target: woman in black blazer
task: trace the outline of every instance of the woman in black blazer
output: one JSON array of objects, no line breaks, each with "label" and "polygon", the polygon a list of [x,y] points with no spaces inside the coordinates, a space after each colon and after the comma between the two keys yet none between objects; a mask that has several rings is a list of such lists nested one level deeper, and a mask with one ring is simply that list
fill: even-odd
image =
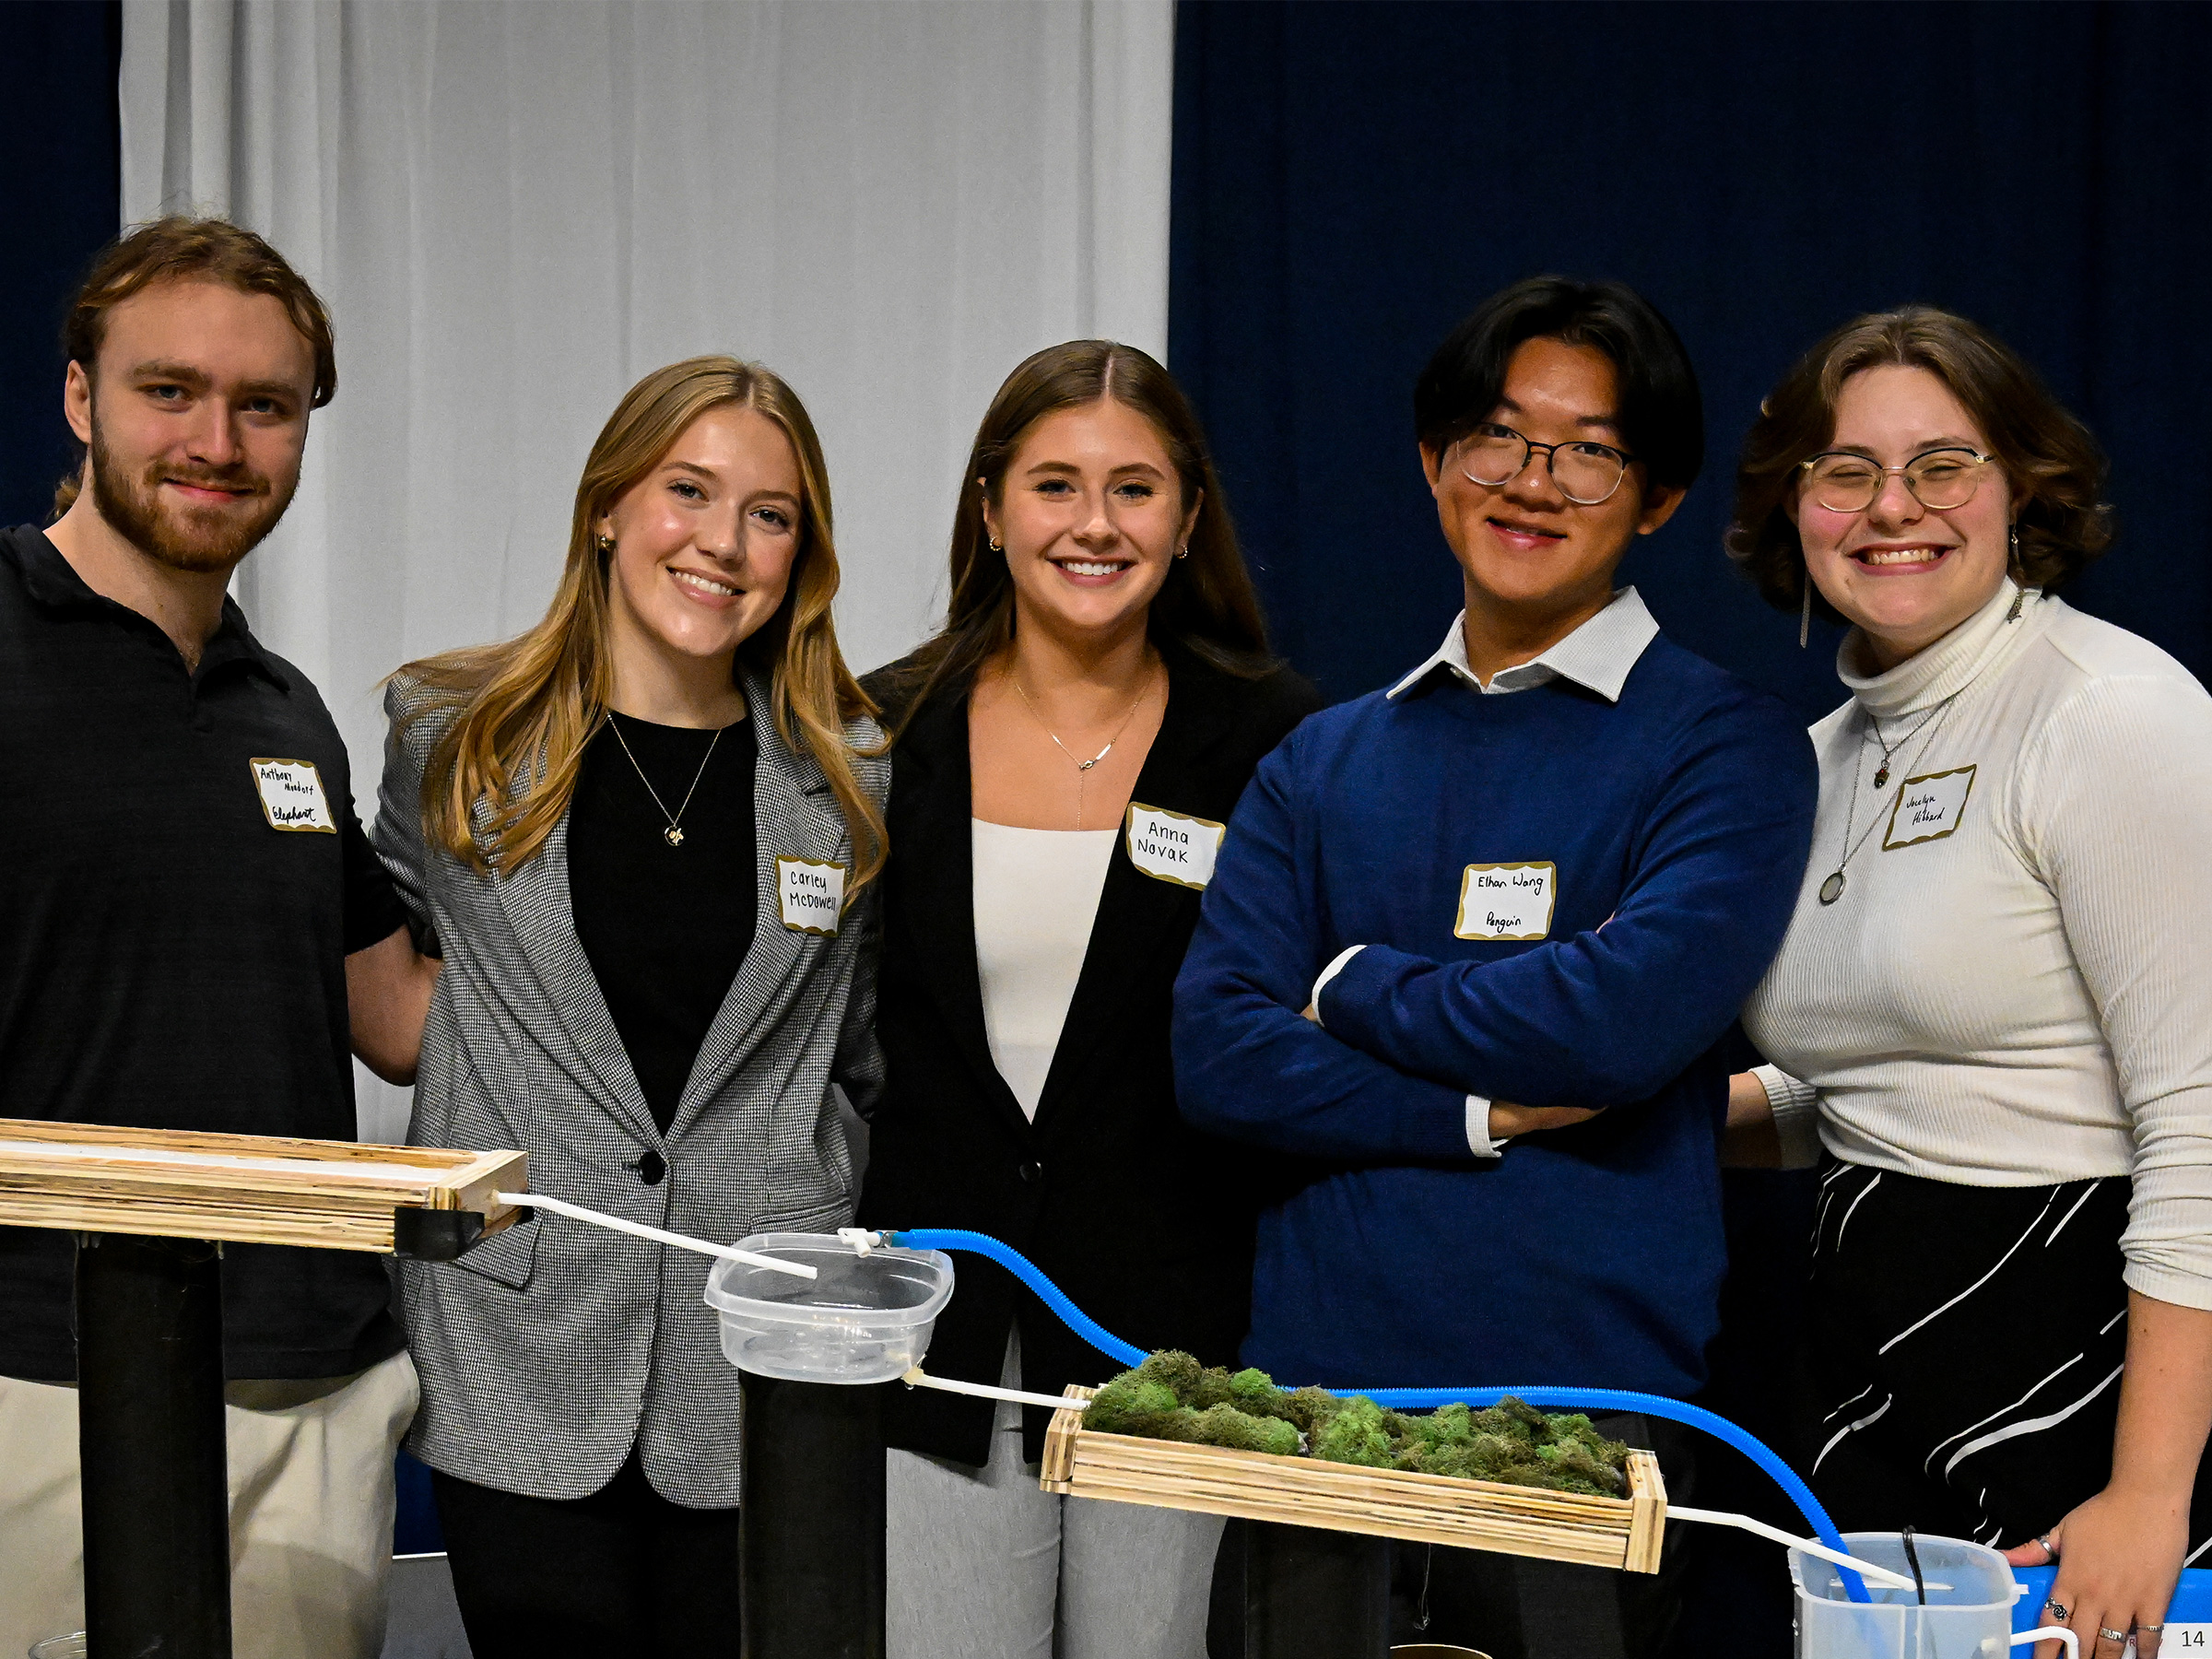
[{"label": "woman in black blazer", "polygon": [[[1231,1363],[1247,1322],[1256,1182],[1248,1154],[1198,1135],[1177,1113],[1169,1041],[1171,992],[1221,833],[1257,762],[1319,703],[1311,686],[1268,658],[1260,615],[1194,413],[1162,367],[1130,347],[1083,340],[1038,353],[1002,386],[978,433],[953,534],[950,614],[938,638],[866,681],[895,735],[877,1029],[888,1064],[859,1214],[865,1226],[974,1228],[1020,1249],[1106,1327],[1143,1347],[1182,1347],[1213,1363]],[[1126,1505],[1068,1505],[1036,1488],[1045,1413],[919,1390],[893,1396],[890,1659],[999,1659],[1033,1653],[1061,1659],[1197,1659],[1218,1521]],[[963,1255],[956,1297],[937,1324],[927,1363],[934,1373],[1053,1393],[1115,1370],[994,1264]]]}]

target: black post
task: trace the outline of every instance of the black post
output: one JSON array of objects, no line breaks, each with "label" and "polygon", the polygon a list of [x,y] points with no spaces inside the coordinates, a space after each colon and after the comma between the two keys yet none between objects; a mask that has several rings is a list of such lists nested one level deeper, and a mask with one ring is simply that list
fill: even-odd
[{"label": "black post", "polygon": [[1386,1538],[1255,1521],[1246,1524],[1245,1606],[1245,1659],[1383,1659],[1389,1649],[1390,1543]]},{"label": "black post", "polygon": [[885,1385],[851,1386],[783,1381],[741,1371],[740,1618],[745,1659],[884,1659],[885,1646],[886,1507],[882,1401]]},{"label": "black post", "polygon": [[230,1659],[231,1631],[218,1247],[205,1241],[104,1233],[84,1239],[76,1253],[80,1437],[88,1647],[92,1659]]}]

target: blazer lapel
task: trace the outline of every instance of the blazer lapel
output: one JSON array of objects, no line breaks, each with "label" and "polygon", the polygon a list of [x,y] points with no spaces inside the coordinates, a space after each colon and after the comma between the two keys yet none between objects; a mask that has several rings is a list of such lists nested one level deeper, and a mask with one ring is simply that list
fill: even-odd
[{"label": "blazer lapel", "polygon": [[887,900],[897,908],[904,937],[923,945],[932,968],[926,983],[942,1014],[946,1032],[1011,1127],[1025,1136],[1030,1124],[992,1058],[982,1006],[974,931],[972,795],[967,693],[940,697],[912,724],[900,746],[901,772],[894,785],[894,801],[900,808],[894,843],[895,878]]},{"label": "blazer lapel", "polygon": [[599,1085],[600,1096],[632,1133],[651,1146],[661,1138],[595,976],[575,931],[566,853],[569,816],[563,813],[536,855],[509,876],[493,877],[492,884],[514,935],[568,1035]]},{"label": "blazer lapel", "polygon": [[[1040,1101],[1038,1123],[1041,1125],[1083,1073],[1091,1052],[1121,1029],[1128,1001],[1126,990],[1145,973],[1163,971],[1157,959],[1160,939],[1199,898],[1189,888],[1144,875],[1129,860],[1125,816],[1111,858],[1081,971]],[[1170,697],[1161,725],[1132,792],[1133,801],[1171,810],[1182,806],[1188,787],[1230,729],[1228,700],[1209,693],[1208,673],[1178,651],[1169,654]]]}]

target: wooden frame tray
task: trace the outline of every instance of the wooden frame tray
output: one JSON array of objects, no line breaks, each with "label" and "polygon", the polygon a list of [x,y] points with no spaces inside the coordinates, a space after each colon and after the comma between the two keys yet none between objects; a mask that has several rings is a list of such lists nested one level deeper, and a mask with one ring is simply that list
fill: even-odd
[{"label": "wooden frame tray", "polygon": [[527,1156],[518,1151],[468,1151],[0,1119],[0,1225],[6,1225],[394,1253],[397,1211],[470,1212],[482,1217],[482,1234],[501,1230],[521,1212],[494,1201],[495,1192],[527,1190]]},{"label": "wooden frame tray", "polygon": [[1658,1571],[1665,1510],[1665,1492],[1655,1455],[1641,1449],[1629,1452],[1630,1498],[1598,1498],[1503,1484],[1159,1441],[1083,1430],[1080,1411],[1096,1390],[1070,1386],[1067,1405],[1054,1414],[1045,1441],[1041,1482],[1046,1490],[1081,1497],[1135,1503],[1654,1573]]}]

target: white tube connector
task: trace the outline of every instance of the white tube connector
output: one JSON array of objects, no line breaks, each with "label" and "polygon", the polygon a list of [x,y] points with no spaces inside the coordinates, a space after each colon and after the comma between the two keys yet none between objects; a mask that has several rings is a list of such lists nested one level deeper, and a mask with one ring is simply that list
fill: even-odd
[{"label": "white tube connector", "polygon": [[2011,1636],[2008,1644],[2015,1647],[2053,1639],[2062,1642],[2068,1659],[2079,1659],[2079,1639],[2076,1632],[2065,1627],[2045,1627]]},{"label": "white tube connector", "polygon": [[1865,1580],[1890,1588],[1912,1590],[1919,1588],[1912,1578],[1865,1561],[1812,1539],[1805,1538],[1740,1513],[1702,1510],[1668,1503],[1665,1512],[1666,1518],[1732,1526],[1859,1572]]},{"label": "white tube connector", "polygon": [[547,1210],[618,1232],[713,1257],[737,1261],[811,1280],[819,1277],[815,1267],[675,1233],[544,1195],[527,1194],[494,1193],[496,1202]]},{"label": "white tube connector", "polygon": [[1084,1402],[1067,1397],[1049,1395],[926,1375],[918,1365],[903,1373],[901,1380],[909,1385],[931,1388],[942,1391],[1053,1409],[1082,1406]]},{"label": "white tube connector", "polygon": [[865,1257],[872,1249],[883,1244],[883,1235],[879,1232],[855,1227],[844,1227],[836,1230],[836,1236],[860,1256]]}]

